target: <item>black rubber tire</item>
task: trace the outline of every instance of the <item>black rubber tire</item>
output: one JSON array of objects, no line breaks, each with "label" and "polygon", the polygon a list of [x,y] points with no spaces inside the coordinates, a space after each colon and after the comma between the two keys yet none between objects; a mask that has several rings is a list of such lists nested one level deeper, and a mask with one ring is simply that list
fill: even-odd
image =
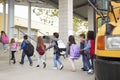
[{"label": "black rubber tire", "polygon": [[95,77],[96,79],[94,80],[119,80],[120,78],[120,61],[112,61],[101,59],[97,59],[93,62],[95,63]]}]

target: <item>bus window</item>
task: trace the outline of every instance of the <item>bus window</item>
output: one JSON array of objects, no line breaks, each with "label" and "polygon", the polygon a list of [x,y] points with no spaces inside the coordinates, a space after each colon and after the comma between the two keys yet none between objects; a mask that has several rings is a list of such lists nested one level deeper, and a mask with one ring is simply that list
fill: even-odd
[{"label": "bus window", "polygon": [[96,7],[99,9],[97,10],[101,10],[99,11],[103,13],[103,14],[107,14],[108,6],[108,0],[96,0]]},{"label": "bus window", "polygon": [[120,2],[120,0],[113,0],[111,1]]},{"label": "bus window", "polygon": [[100,27],[104,24],[107,18],[106,16],[104,21],[100,16],[98,19],[97,17],[97,31],[98,31]]}]

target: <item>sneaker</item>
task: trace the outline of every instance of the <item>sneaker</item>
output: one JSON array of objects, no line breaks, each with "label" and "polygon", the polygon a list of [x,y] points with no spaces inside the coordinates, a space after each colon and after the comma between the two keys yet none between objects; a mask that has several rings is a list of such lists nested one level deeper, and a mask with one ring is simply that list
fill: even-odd
[{"label": "sneaker", "polygon": [[8,52],[6,51],[8,50],[4,50],[4,53]]},{"label": "sneaker", "polygon": [[69,71],[76,72],[76,69],[72,69]]},{"label": "sneaker", "polygon": [[62,70],[64,66],[62,65],[60,65],[60,70]]},{"label": "sneaker", "polygon": [[53,67],[54,71],[55,70],[59,69],[57,67]]},{"label": "sneaker", "polygon": [[93,70],[91,69],[89,69],[88,72],[88,74],[93,74]]},{"label": "sneaker", "polygon": [[46,64],[47,63],[43,62],[43,66],[44,64],[43,68],[46,68]]},{"label": "sneaker", "polygon": [[13,58],[9,59],[12,60],[13,60]]},{"label": "sneaker", "polygon": [[88,70],[84,68],[80,68],[84,71],[88,71]]},{"label": "sneaker", "polygon": [[31,62],[30,66],[34,65],[32,64]]},{"label": "sneaker", "polygon": [[18,62],[22,65],[24,63],[20,62]]},{"label": "sneaker", "polygon": [[38,67],[39,67],[39,65],[35,66]]},{"label": "sneaker", "polygon": [[15,61],[12,63],[15,64],[17,62]]}]

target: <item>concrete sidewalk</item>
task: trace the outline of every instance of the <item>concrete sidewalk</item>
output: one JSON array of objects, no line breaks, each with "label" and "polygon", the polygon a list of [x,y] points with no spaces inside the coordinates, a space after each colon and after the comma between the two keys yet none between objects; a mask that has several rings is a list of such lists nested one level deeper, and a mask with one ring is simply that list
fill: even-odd
[{"label": "concrete sidewalk", "polygon": [[62,63],[63,61],[64,66],[63,70],[59,71],[61,70],[55,70],[51,69],[53,68],[53,60],[52,58],[53,54],[52,50],[48,50],[46,53],[47,59],[46,58],[47,66],[44,70],[42,64],[41,64],[39,68],[36,67],[37,63],[37,55],[36,55],[32,57],[34,64],[33,62],[33,66],[29,66],[29,63],[26,57],[25,56],[25,61],[24,65],[20,65],[19,62],[21,57],[21,53],[20,51],[16,53],[16,57],[17,63],[15,64],[9,64],[9,53],[3,53],[0,49],[0,80],[94,80],[94,75],[88,75],[87,72],[82,71],[81,68],[82,67],[81,58],[75,62],[76,64],[77,70],[76,72],[72,72],[70,71],[71,67],[70,63],[68,59],[63,59],[65,58],[61,57],[62,59]]}]

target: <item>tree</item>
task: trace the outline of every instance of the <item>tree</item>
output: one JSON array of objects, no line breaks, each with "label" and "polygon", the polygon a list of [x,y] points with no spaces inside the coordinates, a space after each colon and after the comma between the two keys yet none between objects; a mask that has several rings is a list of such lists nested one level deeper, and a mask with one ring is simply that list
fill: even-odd
[{"label": "tree", "polygon": [[33,14],[34,13],[38,16],[40,17],[40,21],[44,23],[45,24],[49,24],[53,25],[54,21],[54,19],[57,19],[58,17],[58,13],[59,13],[57,9],[53,9],[39,8],[34,8],[33,10]]},{"label": "tree", "polygon": [[[51,25],[54,25],[54,22],[57,21],[55,19],[58,19],[59,11],[57,9],[35,8],[33,9],[33,13],[35,13],[38,16],[40,17],[40,21],[42,21],[44,24],[51,24]],[[85,31],[84,30],[80,31],[79,29],[81,29],[82,27],[85,27],[85,29],[87,29],[88,28],[88,22],[87,21],[84,21],[76,17],[75,16],[73,17],[73,30],[74,30],[74,32],[76,34],[77,33],[78,34],[78,33],[85,32],[86,30]],[[79,31],[80,31],[80,32]]]}]

